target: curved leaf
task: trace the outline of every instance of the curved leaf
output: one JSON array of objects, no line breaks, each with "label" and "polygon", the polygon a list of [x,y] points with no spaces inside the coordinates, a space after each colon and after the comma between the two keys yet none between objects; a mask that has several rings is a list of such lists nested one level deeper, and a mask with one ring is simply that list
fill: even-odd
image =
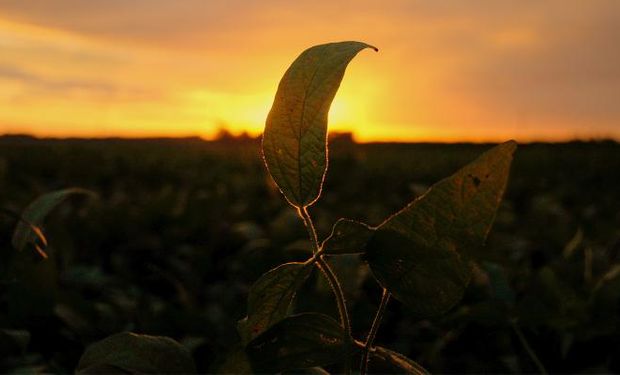
[{"label": "curved leaf", "polygon": [[369,362],[369,373],[390,374],[401,374],[424,375],[430,374],[429,372],[417,363],[401,354],[382,347],[375,346],[370,353]]},{"label": "curved leaf", "polygon": [[25,208],[15,229],[12,239],[13,246],[18,250],[23,250],[27,244],[32,243],[36,246],[38,251],[43,255],[46,255],[36,242],[38,238],[43,246],[47,244],[40,227],[47,215],[57,206],[70,196],[77,194],[81,194],[94,195],[91,191],[79,188],[69,188],[44,194],[39,197]]},{"label": "curved leaf", "polygon": [[266,330],[274,324],[287,316],[289,307],[296,293],[310,274],[313,268],[313,264],[295,263],[285,263],[269,271],[263,275],[253,285],[250,289],[248,299],[248,316],[238,323],[238,329],[244,343],[248,342]]},{"label": "curved leaf", "polygon": [[361,222],[348,219],[340,218],[334,225],[330,236],[323,242],[324,254],[331,255],[363,253],[367,243],[373,235],[373,228]]},{"label": "curved leaf", "polygon": [[327,167],[327,124],[329,108],[338,89],[348,64],[357,53],[366,48],[376,48],[362,42],[349,41],[314,46],[304,51],[290,66],[281,80],[271,109],[267,117],[262,146],[265,163],[274,180],[287,199],[293,206],[300,207],[309,206],[319,197],[323,180]]},{"label": "curved leaf", "polygon": [[189,352],[177,342],[167,337],[143,335],[126,332],[110,336],[89,346],[79,361],[76,371],[80,373],[93,373],[103,370],[119,369],[131,373],[196,373],[195,365]]},{"label": "curved leaf", "polygon": [[254,371],[258,373],[270,373],[327,365],[342,361],[346,352],[344,332],[338,322],[329,316],[315,313],[306,313],[288,317],[277,323],[268,330],[249,343],[246,350]]},{"label": "curved leaf", "polygon": [[378,281],[417,315],[423,317],[437,315],[446,311],[459,301],[469,281],[471,271],[470,260],[482,246],[494,220],[506,186],[513,154],[517,143],[511,141],[495,147],[450,177],[434,185],[429,191],[389,218],[378,227],[367,247],[366,256],[371,269]]}]

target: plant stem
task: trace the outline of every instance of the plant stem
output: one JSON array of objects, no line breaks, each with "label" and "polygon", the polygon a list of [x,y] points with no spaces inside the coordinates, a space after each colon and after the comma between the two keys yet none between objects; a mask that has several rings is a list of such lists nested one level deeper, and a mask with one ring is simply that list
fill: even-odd
[{"label": "plant stem", "polygon": [[362,358],[360,366],[360,375],[364,375],[367,373],[369,354],[370,350],[372,346],[377,333],[379,327],[381,323],[388,303],[391,295],[384,287],[382,295],[381,301],[364,345]]},{"label": "plant stem", "polygon": [[343,292],[337,277],[329,265],[325,261],[323,258],[319,257],[317,260],[317,265],[326,278],[335,295],[340,317],[341,321],[346,337],[351,337],[351,332],[350,321],[348,316],[348,312],[346,306]]},{"label": "plant stem", "polygon": [[315,229],[314,224],[306,207],[302,207],[297,209],[299,217],[301,217],[308,232],[309,237],[313,244],[313,254],[315,254],[319,251],[320,247],[317,234]]},{"label": "plant stem", "polygon": [[517,336],[519,340],[530,357],[538,369],[541,374],[546,375],[548,374],[544,366],[529,344],[523,333],[514,320],[511,325]]},{"label": "plant stem", "polygon": [[311,259],[316,262],[318,268],[323,274],[327,280],[334,294],[341,322],[347,342],[347,352],[345,360],[345,373],[350,373],[351,369],[350,361],[352,352],[351,347],[353,342],[350,321],[343,291],[336,275],[331,268],[328,263],[324,260],[316,231],[312,219],[308,212],[306,207],[298,208],[298,214],[302,219],[307,229],[310,238],[313,243],[313,256]]},{"label": "plant stem", "polygon": [[326,278],[334,293],[341,321],[346,337],[351,337],[351,332],[350,321],[348,316],[348,312],[343,291],[337,277],[327,262],[326,262],[321,254],[322,252],[319,244],[317,234],[313,222],[305,206],[297,211],[304,222],[309,235],[314,246],[313,251],[314,255],[313,259],[314,259],[319,269]]}]

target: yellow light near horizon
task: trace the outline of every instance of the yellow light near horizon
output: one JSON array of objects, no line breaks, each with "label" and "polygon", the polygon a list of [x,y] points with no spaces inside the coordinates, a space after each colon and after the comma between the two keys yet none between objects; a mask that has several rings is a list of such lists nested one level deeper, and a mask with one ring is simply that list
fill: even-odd
[{"label": "yellow light near horizon", "polygon": [[253,94],[249,95],[214,92],[206,90],[193,90],[184,95],[183,100],[188,111],[202,119],[201,124],[196,126],[196,132],[207,137],[213,136],[219,129],[224,128],[234,134],[239,134],[243,132],[247,132],[253,135],[258,135],[264,127],[264,122],[270,107],[273,95],[268,93]]},{"label": "yellow light near horizon", "polygon": [[337,94],[331,106],[328,119],[329,127],[329,131],[344,132],[351,132],[358,136],[364,137],[367,134],[373,132],[373,128],[380,122],[373,118],[382,104],[379,99],[382,95],[383,85],[376,81],[370,73],[365,70],[366,66],[356,61],[357,64],[350,66],[344,78]]},{"label": "yellow light near horizon", "polygon": [[354,102],[347,100],[349,98],[338,97],[334,99],[334,100],[331,106],[328,117],[329,125],[331,130],[339,130],[344,131],[348,126],[347,124],[355,123],[354,119],[356,115]]}]

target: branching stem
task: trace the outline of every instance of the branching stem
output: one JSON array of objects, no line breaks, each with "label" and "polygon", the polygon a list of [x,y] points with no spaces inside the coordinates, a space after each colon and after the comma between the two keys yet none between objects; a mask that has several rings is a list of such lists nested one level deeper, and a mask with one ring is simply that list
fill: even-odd
[{"label": "branching stem", "polygon": [[347,340],[347,354],[345,360],[345,373],[350,373],[351,346],[353,341],[349,316],[343,291],[336,275],[327,262],[323,259],[322,251],[314,225],[310,215],[306,207],[298,208],[298,214],[302,219],[308,232],[308,234],[313,244],[313,256],[310,260],[316,262],[318,268],[323,274],[327,280],[334,294],[336,301],[342,326]]},{"label": "branching stem", "polygon": [[381,301],[366,340],[364,344],[362,358],[360,366],[360,375],[364,375],[367,373],[369,354],[371,349],[379,327],[381,323],[388,303],[391,295],[384,287],[383,291]]}]

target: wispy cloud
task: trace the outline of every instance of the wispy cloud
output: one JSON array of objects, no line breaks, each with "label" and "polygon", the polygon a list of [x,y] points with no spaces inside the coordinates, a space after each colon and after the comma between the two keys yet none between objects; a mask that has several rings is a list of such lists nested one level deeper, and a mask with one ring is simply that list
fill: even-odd
[{"label": "wispy cloud", "polygon": [[27,85],[53,92],[52,94],[57,94],[70,93],[74,91],[87,92],[91,92],[97,94],[112,95],[118,92],[118,88],[108,83],[102,82],[82,80],[84,81],[72,80],[54,80],[34,74],[12,66],[0,64],[0,78],[19,81]]}]

